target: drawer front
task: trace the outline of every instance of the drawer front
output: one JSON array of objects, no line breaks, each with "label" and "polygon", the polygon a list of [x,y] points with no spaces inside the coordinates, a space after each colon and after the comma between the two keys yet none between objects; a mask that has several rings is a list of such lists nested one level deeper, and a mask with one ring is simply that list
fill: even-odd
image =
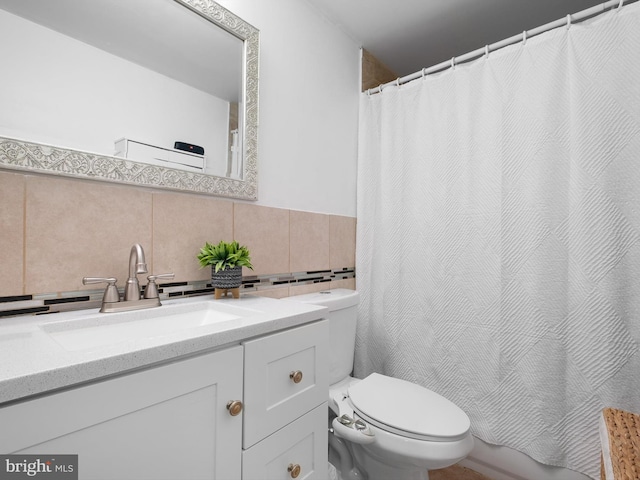
[{"label": "drawer front", "polygon": [[[328,407],[326,401],[307,414],[247,450],[243,451],[242,468],[242,480],[264,479],[283,480],[294,478],[308,480],[326,480],[328,476],[328,430],[327,425]],[[292,475],[298,467],[299,473],[296,478]]]},{"label": "drawer front", "polygon": [[[247,448],[324,402],[328,400],[328,381],[329,327],[327,319],[317,322],[249,341],[244,344],[245,350],[244,402],[245,404],[243,445]],[[303,376],[297,383],[290,377],[298,371]]]}]

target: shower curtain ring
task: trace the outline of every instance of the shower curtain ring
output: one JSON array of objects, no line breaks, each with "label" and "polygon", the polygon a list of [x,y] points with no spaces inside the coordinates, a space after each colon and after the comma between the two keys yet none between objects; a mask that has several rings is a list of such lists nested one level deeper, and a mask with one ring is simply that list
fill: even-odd
[{"label": "shower curtain ring", "polygon": [[423,80],[426,76],[426,68],[427,67],[423,68],[421,72],[422,74],[422,78]]},{"label": "shower curtain ring", "polygon": [[527,32],[525,29],[522,34],[522,45],[525,45],[527,40]]},{"label": "shower curtain ring", "polygon": [[396,80],[396,86],[399,87],[400,87],[400,80],[399,76]]},{"label": "shower curtain ring", "polygon": [[573,15],[569,14],[567,16],[567,23],[566,25],[568,30],[571,26],[572,20],[572,16]]},{"label": "shower curtain ring", "polygon": [[624,0],[620,0],[618,7],[619,10],[623,5],[624,3]]},{"label": "shower curtain ring", "polygon": [[486,45],[485,48],[485,58],[488,58],[489,56],[490,50],[489,45]]},{"label": "shower curtain ring", "polygon": [[456,63],[455,64],[456,57],[452,57],[451,62],[451,69],[455,69]]}]

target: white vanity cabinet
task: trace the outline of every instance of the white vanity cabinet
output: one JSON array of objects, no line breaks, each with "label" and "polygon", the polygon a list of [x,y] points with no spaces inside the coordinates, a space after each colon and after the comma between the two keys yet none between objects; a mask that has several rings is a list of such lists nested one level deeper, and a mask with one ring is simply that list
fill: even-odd
[{"label": "white vanity cabinet", "polygon": [[[328,321],[321,320],[251,339],[240,344],[127,373],[0,407],[0,454],[78,454],[80,479],[128,480],[263,479],[327,479],[327,419],[329,330]],[[228,404],[234,401],[243,408],[234,415]]]},{"label": "white vanity cabinet", "polygon": [[323,480],[327,478],[327,442],[329,335],[328,321],[324,320],[249,341],[244,343],[245,367],[244,388],[245,410],[243,444],[243,480],[273,479],[282,480],[291,478]]},{"label": "white vanity cabinet", "polygon": [[327,401],[285,427],[243,452],[243,480],[284,480],[292,478],[326,480],[328,476],[328,448]]},{"label": "white vanity cabinet", "polygon": [[0,452],[31,454],[78,454],[79,478],[112,480],[151,479],[237,479],[241,477],[242,415],[231,416],[227,408],[227,401],[242,399],[243,352],[241,345],[186,359],[0,408]]}]

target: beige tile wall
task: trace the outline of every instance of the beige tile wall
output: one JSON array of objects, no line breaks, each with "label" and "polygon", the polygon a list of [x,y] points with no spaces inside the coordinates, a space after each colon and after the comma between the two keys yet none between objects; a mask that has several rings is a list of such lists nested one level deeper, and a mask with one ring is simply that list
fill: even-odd
[{"label": "beige tile wall", "polygon": [[[245,275],[277,274],[355,266],[355,218],[280,209],[198,195],[162,191],[51,176],[38,176],[0,171],[0,296],[49,293],[95,289],[96,285],[82,286],[82,276],[116,276],[121,287],[127,277],[129,251],[134,243],[142,243],[150,273],[175,272],[175,281],[206,280],[210,274],[209,269],[200,269],[195,255],[205,242],[235,239],[249,247],[255,269],[243,271]],[[355,279],[266,290],[261,294],[278,297],[340,287],[355,288]],[[147,283],[141,274],[141,284]]]},{"label": "beige tile wall", "polygon": [[22,175],[14,174],[0,174],[0,296],[22,293],[24,281],[23,255],[24,251],[24,219],[25,183]]}]

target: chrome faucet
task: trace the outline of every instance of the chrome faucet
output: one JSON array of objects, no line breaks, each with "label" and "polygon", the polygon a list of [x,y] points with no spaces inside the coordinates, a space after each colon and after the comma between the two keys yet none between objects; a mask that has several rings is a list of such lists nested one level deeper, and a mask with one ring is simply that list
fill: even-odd
[{"label": "chrome faucet", "polygon": [[141,298],[140,291],[140,286],[137,275],[148,271],[143,248],[140,244],[134,244],[131,249],[129,260],[129,277],[126,282],[123,299],[120,301],[119,293],[116,285],[117,279],[112,277],[107,278],[99,277],[87,277],[83,278],[83,284],[104,283],[108,284],[103,297],[102,305],[100,311],[106,313],[133,310],[156,307],[161,306],[158,287],[156,283],[156,279],[167,279],[174,278],[174,273],[148,275],[148,284],[145,290],[144,298]]},{"label": "chrome faucet", "polygon": [[147,273],[148,271],[145,259],[144,250],[140,244],[134,244],[131,249],[129,260],[129,277],[126,282],[124,293],[124,301],[129,301],[140,300],[140,285],[137,276],[137,274]]}]

